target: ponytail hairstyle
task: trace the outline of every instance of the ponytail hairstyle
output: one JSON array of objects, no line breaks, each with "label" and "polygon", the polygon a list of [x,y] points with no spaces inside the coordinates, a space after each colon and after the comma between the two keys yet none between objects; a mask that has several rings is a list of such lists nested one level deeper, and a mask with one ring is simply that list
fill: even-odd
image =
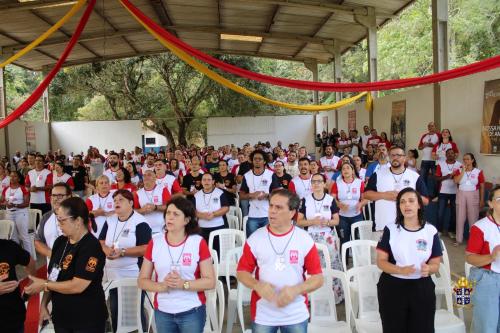
[{"label": "ponytail hairstyle", "polygon": [[89,211],[85,203],[82,198],[76,197],[72,197],[61,201],[60,208],[67,210],[69,216],[76,220],[78,218],[82,218],[82,225],[90,231],[97,232],[97,225],[93,215],[88,213]]}]

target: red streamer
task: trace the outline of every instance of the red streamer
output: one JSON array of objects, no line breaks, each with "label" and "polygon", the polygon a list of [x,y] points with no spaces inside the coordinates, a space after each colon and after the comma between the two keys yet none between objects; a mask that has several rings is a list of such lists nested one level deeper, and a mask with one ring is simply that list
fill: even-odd
[{"label": "red streamer", "polygon": [[96,0],[90,0],[85,11],[82,16],[74,33],[57,63],[40,84],[26,100],[15,110],[0,122],[0,129],[8,125],[20,117],[25,113],[36,103],[55,76],[59,71],[74,47],[87,23],[95,4]]},{"label": "red streamer", "polygon": [[128,0],[122,0],[122,3],[153,30],[162,37],[194,57],[222,70],[238,76],[257,81],[274,85],[306,90],[349,92],[373,91],[397,89],[440,82],[485,71],[500,67],[500,55],[496,56],[461,67],[445,71],[416,78],[409,78],[374,82],[354,83],[338,83],[316,82],[280,78],[257,73],[226,63],[196,49],[171,34],[143,13]]}]

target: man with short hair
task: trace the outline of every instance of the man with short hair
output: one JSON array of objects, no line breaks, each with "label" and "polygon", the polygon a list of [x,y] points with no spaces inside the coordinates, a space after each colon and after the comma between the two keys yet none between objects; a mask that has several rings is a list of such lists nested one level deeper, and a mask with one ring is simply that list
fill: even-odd
[{"label": "man with short hair", "polygon": [[424,204],[428,205],[428,194],[427,187],[418,173],[405,167],[405,151],[401,148],[397,146],[392,146],[389,154],[391,162],[389,168],[383,168],[374,173],[370,178],[364,193],[364,199],[368,200],[375,201],[375,230],[381,233],[386,225],[395,223],[396,219],[396,199],[400,191],[405,188],[410,187],[414,189],[421,194]]},{"label": "man with short hair", "polygon": [[363,128],[364,135],[361,135],[361,141],[362,155],[366,155],[368,139],[371,137],[370,128],[369,126],[365,125]]},{"label": "man with short hair", "polygon": [[312,193],[311,181],[310,166],[310,160],[307,158],[299,158],[299,171],[300,171],[299,175],[295,177],[290,181],[288,189],[290,191],[297,194],[301,200],[308,195]]},{"label": "man with short hair", "polygon": [[366,172],[365,177],[368,181],[371,176],[372,175],[379,170],[385,168],[389,168],[391,165],[389,159],[387,146],[385,144],[381,143],[377,146],[377,160],[369,164]]},{"label": "man with short hair", "polygon": [[53,173],[44,167],[44,157],[41,155],[37,155],[35,159],[35,168],[29,171],[25,181],[25,186],[30,192],[30,209],[40,209],[43,214],[51,210],[50,199],[50,192],[53,182]]},{"label": "man with short hair", "polygon": [[440,140],[440,133],[437,132],[434,122],[430,122],[427,126],[428,132],[422,135],[419,142],[418,149],[422,151],[421,164],[421,168],[420,172],[426,185],[428,186],[428,181],[429,171],[433,177],[436,169],[436,164],[434,159],[432,157],[432,151],[434,147]]},{"label": "man with short hair", "polygon": [[327,145],[325,148],[325,156],[321,157],[319,161],[320,163],[320,167],[326,175],[327,179],[331,179],[337,168],[340,158],[334,154],[334,150],[332,145]]},{"label": "man with short hair", "polygon": [[367,145],[372,145],[376,146],[383,141],[381,137],[378,134],[376,129],[372,128],[371,131],[371,135],[367,142]]},{"label": "man with short hair", "polygon": [[167,166],[164,160],[157,159],[154,163],[154,169],[156,176],[156,184],[158,185],[165,186],[172,195],[179,193],[184,193],[176,177],[170,173],[167,173]]},{"label": "man with short hair", "polygon": [[182,188],[183,194],[192,199],[196,193],[198,191],[202,189],[202,185],[201,180],[202,180],[203,170],[201,169],[200,160],[198,156],[192,156],[191,159],[191,167],[188,174],[183,177]]},{"label": "man with short hair", "polygon": [[154,173],[155,154],[151,153],[148,153],[146,157],[146,162],[142,165],[141,170],[141,174],[143,174],[147,171],[153,171]]},{"label": "man with short hair", "polygon": [[32,152],[30,152],[29,154],[28,152],[27,159],[28,163],[28,167],[30,170],[35,169],[35,162],[36,154]]},{"label": "man with short hair", "polygon": [[52,247],[55,241],[62,233],[56,218],[55,212],[59,207],[61,202],[71,197],[71,188],[65,183],[56,183],[51,190],[50,200],[52,209],[43,215],[36,231],[34,244],[35,246],[35,250],[41,255],[46,257],[48,262],[52,253]]},{"label": "man with short hair", "polygon": [[322,273],[319,255],[314,242],[310,235],[302,229],[295,226],[292,220],[299,208],[300,200],[296,195],[286,190],[281,189],[271,193],[268,213],[269,225],[258,229],[249,237],[245,243],[242,256],[237,266],[237,277],[239,281],[252,290],[251,304],[252,312],[252,332],[292,332],[303,333],[307,332],[309,314],[306,295],[321,287],[324,279]]},{"label": "man with short hair", "polygon": [[227,159],[228,169],[228,170],[232,172],[234,166],[239,164],[238,157],[238,149],[235,147],[234,146],[231,150],[231,156]]},{"label": "man with short hair", "polygon": [[351,152],[353,156],[361,156],[361,139],[358,135],[358,131],[356,129],[352,129],[350,132],[351,148]]},{"label": "man with short hair", "polygon": [[294,151],[290,151],[288,155],[286,164],[285,165],[285,171],[293,177],[296,177],[299,173],[299,168],[297,158],[297,153]]},{"label": "man with short hair", "polygon": [[[454,181],[454,176],[457,171],[459,172],[462,165],[462,163],[456,161],[456,154],[454,148],[449,148],[446,152],[446,161],[439,161],[436,170],[436,179],[439,183],[438,204],[438,217],[436,225],[437,232],[455,232],[456,228],[456,203],[457,185]],[[448,220],[446,216],[446,209],[447,211],[449,206],[450,215]]]},{"label": "man with short hair", "polygon": [[107,158],[108,160],[108,164],[109,168],[104,171],[103,174],[104,175],[108,177],[110,181],[110,185],[116,183],[116,173],[119,169],[120,168],[119,161],[119,154],[113,151],[111,152],[110,152]]},{"label": "man with short hair", "polygon": [[253,168],[244,175],[240,190],[240,196],[241,200],[249,200],[250,208],[249,206],[248,218],[246,228],[246,234],[248,238],[254,231],[263,226],[267,225],[268,221],[267,215],[269,206],[268,197],[272,191],[280,187],[277,177],[273,172],[265,168],[265,153],[260,150],[256,150],[249,155],[253,165]]},{"label": "man with short hair", "polygon": [[219,153],[217,150],[213,150],[207,158],[207,162],[205,165],[205,169],[210,173],[213,175],[215,175],[218,171],[218,163],[220,159],[219,157]]},{"label": "man with short hair", "polygon": [[87,169],[82,165],[83,161],[81,155],[75,155],[72,160],[72,164],[68,169],[68,173],[71,174],[74,184],[74,189],[73,193],[83,199],[85,195],[84,196],[86,185],[89,180],[88,178]]}]

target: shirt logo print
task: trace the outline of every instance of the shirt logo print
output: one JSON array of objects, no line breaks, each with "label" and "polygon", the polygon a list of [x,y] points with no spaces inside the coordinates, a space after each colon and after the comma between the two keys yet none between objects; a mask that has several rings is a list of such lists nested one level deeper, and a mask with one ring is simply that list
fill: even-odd
[{"label": "shirt logo print", "polygon": [[192,262],[192,257],[191,253],[184,253],[182,257],[182,265],[185,266],[190,266]]},{"label": "shirt logo print", "polygon": [[417,246],[417,250],[420,251],[426,251],[427,249],[427,241],[424,239],[418,239],[416,242]]},{"label": "shirt logo print", "polygon": [[289,253],[289,260],[290,264],[298,264],[299,254],[298,255],[298,250],[290,250]]}]

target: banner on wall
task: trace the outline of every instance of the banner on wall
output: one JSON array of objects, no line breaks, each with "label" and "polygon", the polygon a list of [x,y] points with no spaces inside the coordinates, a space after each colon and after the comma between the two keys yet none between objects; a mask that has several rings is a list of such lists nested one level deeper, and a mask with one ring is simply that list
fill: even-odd
[{"label": "banner on wall", "polygon": [[323,116],[322,119],[322,127],[324,128],[321,130],[327,133],[328,133],[328,116]]},{"label": "banner on wall", "polygon": [[391,137],[390,139],[392,143],[401,147],[405,148],[406,144],[406,100],[400,101],[394,101],[392,104],[391,127]]},{"label": "banner on wall", "polygon": [[487,154],[500,155],[500,79],[485,82],[483,110],[483,116],[481,138],[480,153]]},{"label": "banner on wall", "polygon": [[36,135],[35,126],[26,124],[25,128],[26,142],[26,148],[28,152],[36,152]]},{"label": "banner on wall", "polygon": [[352,130],[356,129],[356,110],[349,110],[348,113],[348,127],[349,131]]}]

